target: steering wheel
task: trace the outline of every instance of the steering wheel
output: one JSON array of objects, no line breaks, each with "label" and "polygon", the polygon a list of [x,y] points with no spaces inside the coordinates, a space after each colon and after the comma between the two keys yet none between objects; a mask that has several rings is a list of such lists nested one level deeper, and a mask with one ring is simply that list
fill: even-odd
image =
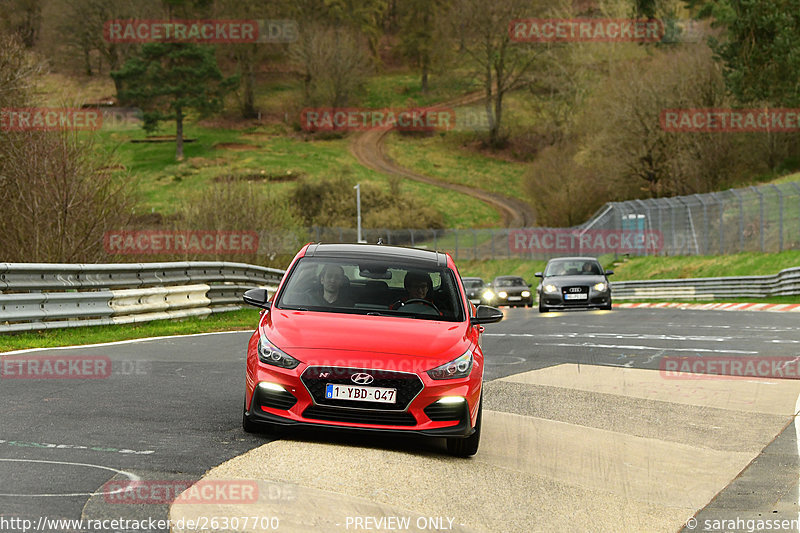
[{"label": "steering wheel", "polygon": [[418,303],[427,305],[433,308],[437,313],[442,314],[438,308],[433,302],[423,299],[410,299],[405,301],[399,300],[393,303],[389,308],[396,309],[409,304]]}]

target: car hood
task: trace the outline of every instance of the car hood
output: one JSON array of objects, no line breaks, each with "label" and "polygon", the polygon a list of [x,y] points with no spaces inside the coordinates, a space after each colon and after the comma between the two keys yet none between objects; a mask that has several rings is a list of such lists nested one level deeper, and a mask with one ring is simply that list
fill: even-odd
[{"label": "car hood", "polygon": [[557,276],[547,277],[543,279],[542,284],[547,284],[551,283],[555,285],[594,285],[594,284],[607,281],[605,277],[601,275],[579,275],[577,276]]},{"label": "car hood", "polygon": [[471,345],[467,336],[468,322],[453,322],[395,317],[358,315],[352,314],[272,309],[262,320],[259,330],[275,345],[288,353],[309,364],[330,364],[331,359],[345,357],[349,360],[363,356],[369,358],[381,354],[388,357],[397,356],[419,357],[431,362],[447,362],[463,354]]}]

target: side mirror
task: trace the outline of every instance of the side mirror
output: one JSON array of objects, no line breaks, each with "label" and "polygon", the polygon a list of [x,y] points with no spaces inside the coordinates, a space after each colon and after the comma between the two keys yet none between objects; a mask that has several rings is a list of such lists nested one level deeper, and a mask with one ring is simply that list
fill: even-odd
[{"label": "side mirror", "polygon": [[470,324],[472,325],[485,324],[498,322],[502,320],[504,316],[502,311],[494,307],[483,305],[478,305],[476,312],[476,316],[470,318]]},{"label": "side mirror", "polygon": [[269,297],[267,289],[255,288],[256,289],[251,289],[245,292],[243,296],[243,301],[248,304],[259,308],[268,309],[271,307],[271,302],[267,301]]},{"label": "side mirror", "polygon": [[614,271],[612,270],[606,270],[605,273],[606,276],[609,276],[614,274]]},{"label": "side mirror", "polygon": [[536,272],[535,275],[535,277],[542,278],[544,277],[542,272]]}]

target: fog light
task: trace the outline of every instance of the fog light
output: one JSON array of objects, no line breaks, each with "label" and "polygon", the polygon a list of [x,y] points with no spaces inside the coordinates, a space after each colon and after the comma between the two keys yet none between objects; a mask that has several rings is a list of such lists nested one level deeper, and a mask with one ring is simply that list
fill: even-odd
[{"label": "fog light", "polygon": [[466,401],[465,397],[457,396],[447,396],[439,399],[436,403],[441,404],[456,404],[461,403]]}]

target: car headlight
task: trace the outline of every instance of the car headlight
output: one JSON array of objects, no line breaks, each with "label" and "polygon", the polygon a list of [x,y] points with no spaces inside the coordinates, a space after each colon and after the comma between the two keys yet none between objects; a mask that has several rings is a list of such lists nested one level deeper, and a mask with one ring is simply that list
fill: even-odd
[{"label": "car headlight", "polygon": [[438,380],[462,378],[467,377],[471,371],[473,360],[471,351],[468,351],[459,357],[449,362],[435,368],[427,371],[427,373],[431,379]]},{"label": "car headlight", "polygon": [[491,290],[487,290],[483,292],[483,298],[488,301],[491,300],[495,299],[495,295]]},{"label": "car headlight", "polygon": [[257,350],[259,360],[263,363],[288,369],[292,369],[298,366],[300,362],[291,356],[287,354],[272,344],[267,338],[262,335],[258,341]]},{"label": "car headlight", "polygon": [[524,298],[530,297],[531,293],[529,291],[525,290],[526,291],[522,291],[521,296]]},{"label": "car headlight", "polygon": [[543,287],[545,293],[554,293],[558,292],[558,288],[554,285],[552,284],[548,284]]},{"label": "car headlight", "polygon": [[508,295],[506,291],[500,291],[499,293],[498,291],[498,296],[505,299]]},{"label": "car headlight", "polygon": [[602,292],[606,290],[607,289],[607,285],[605,282],[601,282],[594,285],[593,288],[596,291]]}]

